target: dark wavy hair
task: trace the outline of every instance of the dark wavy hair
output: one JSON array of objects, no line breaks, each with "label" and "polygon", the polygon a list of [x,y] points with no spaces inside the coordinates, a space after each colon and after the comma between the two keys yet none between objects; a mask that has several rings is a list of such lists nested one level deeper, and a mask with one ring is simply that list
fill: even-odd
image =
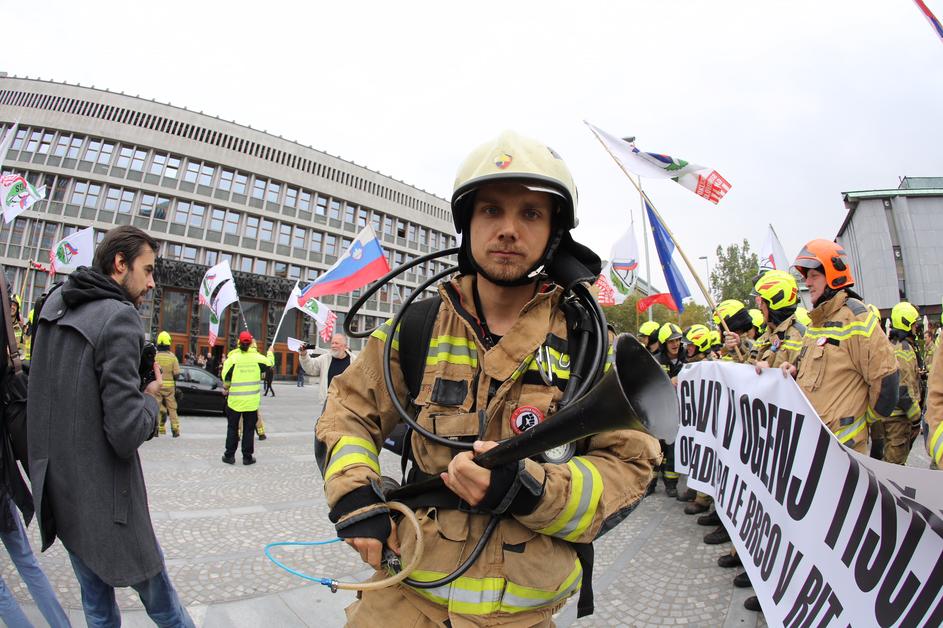
[{"label": "dark wavy hair", "polygon": [[104,238],[96,248],[92,265],[98,271],[109,276],[115,272],[115,261],[119,253],[123,255],[129,267],[133,267],[135,259],[141,254],[144,247],[149,246],[157,254],[159,250],[159,244],[156,239],[137,227],[125,225],[114,228],[106,232]]}]

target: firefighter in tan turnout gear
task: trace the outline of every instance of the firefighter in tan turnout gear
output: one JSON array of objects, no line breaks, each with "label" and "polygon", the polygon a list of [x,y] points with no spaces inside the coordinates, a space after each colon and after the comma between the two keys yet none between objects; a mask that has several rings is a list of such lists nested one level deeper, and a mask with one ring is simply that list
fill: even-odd
[{"label": "firefighter in tan turnout gear", "polygon": [[796,319],[796,314],[798,299],[798,286],[795,279],[788,271],[772,270],[763,274],[754,286],[758,307],[766,322],[766,331],[757,342],[759,349],[757,371],[762,368],[778,368],[786,361],[798,367],[803,336],[808,328]]},{"label": "firefighter in tan turnout gear", "polygon": [[[460,277],[438,285],[440,298],[419,393],[414,402],[418,424],[439,437],[475,442],[474,453],[482,452],[552,414],[570,373],[566,319],[559,306],[562,290],[542,273],[553,257],[572,253],[588,267],[600,265],[597,256],[572,240],[569,232],[575,225],[576,190],[567,167],[554,151],[538,142],[507,132],[471,153],[459,170],[451,202],[456,229],[463,235],[459,257]],[[472,451],[460,452],[414,432],[410,439],[412,468],[406,483],[437,475],[446,483],[434,505],[416,505],[426,550],[412,580],[429,583],[452,573],[467,557],[493,513],[503,513],[480,558],[451,583],[424,589],[402,584],[364,593],[347,611],[348,623],[355,626],[453,626],[482,625],[551,626],[551,616],[584,584],[584,567],[576,550],[617,524],[640,500],[660,458],[658,441],[642,432],[618,430],[588,438],[570,459],[554,463],[529,460],[489,470],[474,464]],[[404,400],[407,391],[399,361],[404,339],[388,323],[376,330],[358,359],[332,382],[324,411],[316,426],[316,450],[328,501],[339,535],[375,568],[379,568],[383,544],[412,556],[413,531],[393,524],[371,483],[379,481],[378,449],[399,421],[382,376],[384,341],[393,332],[392,374],[398,397]],[[408,347],[426,354],[427,347]]]},{"label": "firefighter in tan turnout gear", "polygon": [[900,376],[899,399],[896,407],[888,418],[884,420],[885,432],[884,461],[902,465],[906,464],[912,443],[919,433],[921,412],[920,403],[920,385],[917,356],[914,347],[913,327],[919,316],[917,309],[910,302],[900,302],[892,308],[889,337],[894,349]]},{"label": "firefighter in tan turnout gear", "polygon": [[[836,243],[822,238],[807,242],[793,264],[803,276],[812,300],[811,323],[804,335],[796,381],[825,424],[844,445],[861,453],[868,453],[869,425],[890,415],[898,404],[899,377],[894,349],[880,327],[879,317],[851,289],[854,282],[846,252]],[[782,364],[783,371],[796,375],[796,366],[787,362]]]},{"label": "firefighter in tan turnout gear", "polygon": [[163,331],[158,334],[157,341],[157,352],[154,360],[160,365],[163,376],[159,399],[160,418],[159,423],[159,434],[166,435],[166,422],[169,415],[173,438],[180,437],[180,426],[177,411],[175,380],[180,376],[180,366],[177,357],[170,351],[171,337],[168,332]]}]

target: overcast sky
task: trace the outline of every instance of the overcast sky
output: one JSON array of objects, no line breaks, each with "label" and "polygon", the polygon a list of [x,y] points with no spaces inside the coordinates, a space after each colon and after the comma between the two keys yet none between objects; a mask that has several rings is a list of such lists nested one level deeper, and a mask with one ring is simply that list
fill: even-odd
[{"label": "overcast sky", "polygon": [[[13,74],[103,87],[187,107],[266,130],[366,166],[447,198],[459,163],[472,148],[507,128],[544,140],[561,154],[573,172],[580,192],[580,225],[574,236],[604,256],[634,211],[637,233],[642,236],[638,195],[584,125],[584,119],[616,135],[637,135],[637,146],[715,168],[731,182],[732,189],[717,207],[670,181],[647,181],[646,190],[699,270],[717,246],[746,238],[758,248],[772,222],[790,257],[811,237],[834,238],[845,215],[842,191],[896,188],[901,176],[943,176],[943,45],[912,0],[675,1],[569,2],[544,1],[412,2],[73,2],[35,0],[27,4],[28,37],[5,41],[0,69]],[[943,0],[925,0],[930,8],[943,18]],[[665,286],[652,250],[654,284]]]}]

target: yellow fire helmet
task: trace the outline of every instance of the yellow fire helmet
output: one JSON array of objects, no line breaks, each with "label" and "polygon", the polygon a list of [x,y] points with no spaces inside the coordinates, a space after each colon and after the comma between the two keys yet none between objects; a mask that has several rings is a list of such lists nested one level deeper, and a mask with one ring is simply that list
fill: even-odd
[{"label": "yellow fire helmet", "polygon": [[762,313],[759,309],[752,308],[748,310],[753,326],[757,329],[757,333],[761,334],[765,332],[766,328],[766,323]]},{"label": "yellow fire helmet", "polygon": [[719,330],[710,330],[710,346],[713,348],[718,348],[722,346],[722,341],[721,336]]},{"label": "yellow fire helmet", "polygon": [[711,345],[711,331],[705,325],[699,324],[693,324],[687,331],[684,337],[686,341],[694,345],[700,353],[704,353],[709,352]]},{"label": "yellow fire helmet", "polygon": [[891,328],[910,333],[914,324],[919,317],[919,313],[915,306],[908,302],[904,301],[897,304],[892,308],[891,315]]},{"label": "yellow fire helmet", "polygon": [[807,309],[801,306],[796,307],[795,317],[796,321],[807,327],[811,325],[812,321]]},{"label": "yellow fire helmet", "polygon": [[462,233],[470,218],[470,203],[476,190],[483,184],[507,181],[518,182],[532,190],[549,193],[560,198],[560,226],[567,230],[575,228],[578,223],[576,215],[577,190],[571,174],[561,157],[550,147],[534,139],[523,137],[512,131],[504,131],[495,139],[485,143],[473,150],[460,167],[455,179],[451,203],[454,223],[457,233]]},{"label": "yellow fire helmet", "polygon": [[660,324],[655,321],[645,321],[639,328],[639,337],[645,339],[649,338],[652,334],[657,332],[660,328]]},{"label": "yellow fire helmet", "polygon": [[764,273],[755,284],[754,293],[764,300],[771,310],[779,310],[794,306],[798,301],[798,288],[796,280],[791,273],[781,270],[771,270]]},{"label": "yellow fire helmet", "polygon": [[667,343],[668,341],[682,338],[682,330],[678,325],[669,322],[662,325],[659,331],[658,338],[659,342],[663,344]]},{"label": "yellow fire helmet", "polygon": [[727,299],[718,304],[713,315],[713,320],[715,324],[720,325],[721,319],[728,320],[730,319],[738,313],[746,309],[746,307],[742,302],[735,299]]},{"label": "yellow fire helmet", "polygon": [[171,337],[169,333],[165,331],[161,331],[157,337],[157,345],[170,346],[172,341]]}]

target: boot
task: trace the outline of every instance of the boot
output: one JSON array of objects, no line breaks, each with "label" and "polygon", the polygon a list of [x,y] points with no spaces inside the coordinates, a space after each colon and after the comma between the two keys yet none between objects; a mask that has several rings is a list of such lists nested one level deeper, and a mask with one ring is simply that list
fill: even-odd
[{"label": "boot", "polygon": [[235,464],[235,459],[234,455],[232,456],[227,456],[225,453],[222,457],[222,462],[232,465]]},{"label": "boot", "polygon": [[724,543],[730,540],[729,534],[727,533],[726,529],[721,526],[704,536],[704,544],[713,545]]},{"label": "boot", "polygon": [[720,556],[717,562],[719,567],[726,568],[730,568],[742,566],[742,562],[738,555],[733,555],[728,553]]},{"label": "boot", "polygon": [[645,495],[647,496],[652,494],[656,492],[657,484],[657,476],[651,480],[647,488]]},{"label": "boot", "polygon": [[744,601],[744,607],[745,609],[757,612],[762,612],[757,596],[751,596]]},{"label": "boot", "polygon": [[752,586],[749,576],[746,572],[742,572],[735,577],[733,581],[734,586],[738,588],[746,588]]},{"label": "boot", "polygon": [[173,438],[178,438],[180,435],[179,429],[172,429],[172,434]]},{"label": "boot", "polygon": [[677,500],[681,502],[691,502],[695,500],[697,492],[692,489],[686,489],[683,493],[679,493]]},{"label": "boot", "polygon": [[694,515],[703,513],[709,510],[709,506],[701,502],[695,501],[694,502],[687,504],[684,509],[684,513],[688,515]]},{"label": "boot", "polygon": [[708,526],[716,526],[720,525],[720,520],[716,510],[697,518],[697,525]]},{"label": "boot", "polygon": [[251,456],[244,456],[243,459],[243,465],[247,465],[245,466],[251,465],[256,463],[256,461],[255,457],[250,455]]},{"label": "boot", "polygon": [[678,494],[677,485],[677,480],[665,480],[665,489],[666,495],[670,498],[676,498]]},{"label": "boot", "polygon": [[267,437],[265,433],[264,432],[259,434],[258,435],[258,439],[261,441],[263,441],[267,439]]}]

